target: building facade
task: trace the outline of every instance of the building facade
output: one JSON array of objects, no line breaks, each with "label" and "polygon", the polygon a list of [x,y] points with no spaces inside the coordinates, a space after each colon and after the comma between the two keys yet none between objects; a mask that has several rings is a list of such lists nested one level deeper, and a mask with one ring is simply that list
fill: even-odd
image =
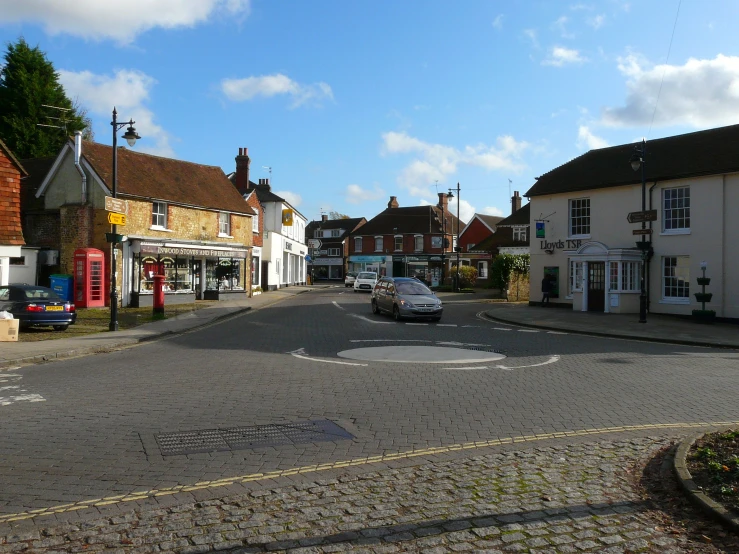
[{"label": "building facade", "polygon": [[321,221],[311,221],[306,227],[306,242],[311,260],[308,265],[309,271],[313,279],[343,280],[348,268],[349,246],[349,235],[367,222],[365,218],[350,218],[330,220],[327,215],[322,215]]},{"label": "building facade", "polygon": [[111,229],[105,198],[112,196],[112,147],[83,140],[78,136],[63,147],[35,194],[36,199],[42,199],[45,215],[57,215],[59,231],[58,242],[60,272],[75,276],[75,286],[80,287],[80,268],[75,261],[75,252],[83,247],[102,251],[105,262],[102,289],[109,304],[111,258],[115,260],[119,298],[123,306],[144,306],[152,304],[154,275],[164,274],[165,304],[193,302],[197,299],[223,300],[229,297],[246,295],[251,288],[249,267],[252,236],[252,210],[236,191],[220,168],[138,153],[120,147],[118,151],[117,198],[124,207],[125,225],[119,225],[117,230],[127,238],[113,249],[105,236]]},{"label": "building facade", "polygon": [[[714,295],[706,308],[715,310],[718,317],[739,318],[739,291],[733,285],[739,277],[739,258],[733,254],[733,247],[739,239],[739,228],[732,223],[739,213],[739,167],[733,146],[739,139],[739,126],[731,126],[649,141],[644,156],[644,186],[640,173],[633,171],[630,162],[635,152],[634,145],[624,145],[591,151],[540,177],[527,194],[531,200],[531,220],[535,235],[531,241],[531,298],[539,298],[538,285],[546,273],[555,279],[554,301],[575,310],[638,314],[643,268],[648,310],[653,313],[690,315],[692,310],[702,308],[693,295],[700,290],[695,279],[702,276],[701,266],[705,264],[711,281],[707,291]],[[630,223],[635,217],[632,212],[645,222]]]},{"label": "building facade", "polygon": [[22,230],[21,219],[21,178],[27,175],[26,170],[2,141],[0,141],[0,285],[7,285],[10,281],[10,271],[11,259],[17,260],[22,257],[21,248],[25,243]]}]

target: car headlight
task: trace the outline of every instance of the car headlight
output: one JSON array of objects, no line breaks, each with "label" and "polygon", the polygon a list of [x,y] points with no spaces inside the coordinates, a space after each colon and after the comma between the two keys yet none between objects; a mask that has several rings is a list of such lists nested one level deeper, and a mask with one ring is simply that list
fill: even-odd
[{"label": "car headlight", "polygon": [[401,305],[408,308],[414,308],[415,306],[410,302],[406,300],[402,299],[401,298],[400,303]]}]

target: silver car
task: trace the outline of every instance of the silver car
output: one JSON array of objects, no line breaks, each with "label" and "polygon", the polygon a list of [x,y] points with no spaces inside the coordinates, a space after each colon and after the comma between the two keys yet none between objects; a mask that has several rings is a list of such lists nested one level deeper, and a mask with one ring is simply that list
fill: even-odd
[{"label": "silver car", "polygon": [[429,318],[435,321],[440,321],[443,311],[442,302],[427,286],[415,278],[397,277],[386,277],[379,280],[373,289],[371,299],[372,311],[376,314],[384,312],[392,315],[396,321],[405,318]]}]

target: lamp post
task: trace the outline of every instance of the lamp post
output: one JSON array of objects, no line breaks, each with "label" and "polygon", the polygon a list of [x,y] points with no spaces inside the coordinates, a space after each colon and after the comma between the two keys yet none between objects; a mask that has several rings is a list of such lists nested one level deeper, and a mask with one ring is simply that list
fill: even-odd
[{"label": "lamp post", "polygon": [[[442,243],[441,262],[442,260],[441,269],[441,275],[440,284],[444,285],[445,262],[446,238],[446,231],[445,227],[446,221],[446,213],[445,209],[446,207],[446,203],[442,203]],[[448,203],[448,196],[447,201]]]},{"label": "lamp post", "polygon": [[[114,106],[112,114],[113,141],[112,145],[113,149],[112,172],[112,198],[117,198],[117,132],[126,125],[129,127],[121,137],[126,139],[129,146],[133,147],[137,139],[142,138],[137,134],[133,124],[135,123],[132,119],[128,122],[120,123],[117,120],[117,112]],[[117,331],[119,327],[117,319],[118,303],[118,297],[116,281],[116,271],[117,267],[116,260],[116,244],[120,242],[120,238],[117,234],[117,224],[112,224],[111,259],[111,282],[110,305],[110,316],[109,331]]]},{"label": "lamp post", "polygon": [[[651,241],[647,241],[645,232],[641,236],[641,241],[637,242],[637,246],[641,251],[642,264],[641,271],[641,281],[640,300],[639,323],[647,323],[646,269]],[[630,160],[631,167],[635,172],[641,168],[641,178],[642,182],[641,197],[641,210],[643,214],[646,209],[645,157],[646,153],[646,140],[643,139],[641,145],[635,146],[633,155]],[[643,218],[642,223],[642,230],[646,230],[646,222]]]},{"label": "lamp post", "polygon": [[460,231],[459,227],[460,203],[460,185],[458,181],[456,189],[449,189],[448,198],[454,198],[453,190],[456,190],[457,194],[457,219],[456,246],[453,248],[456,253],[456,278],[454,286],[455,291],[459,292],[460,287],[459,286],[460,258],[460,252],[459,237]]}]

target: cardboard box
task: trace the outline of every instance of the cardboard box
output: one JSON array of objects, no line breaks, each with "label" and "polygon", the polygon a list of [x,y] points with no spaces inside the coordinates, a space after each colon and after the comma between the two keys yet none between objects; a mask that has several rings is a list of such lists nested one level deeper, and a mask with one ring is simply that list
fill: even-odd
[{"label": "cardboard box", "polygon": [[18,341],[19,325],[19,320],[15,319],[9,319],[7,320],[0,320],[0,342]]}]

